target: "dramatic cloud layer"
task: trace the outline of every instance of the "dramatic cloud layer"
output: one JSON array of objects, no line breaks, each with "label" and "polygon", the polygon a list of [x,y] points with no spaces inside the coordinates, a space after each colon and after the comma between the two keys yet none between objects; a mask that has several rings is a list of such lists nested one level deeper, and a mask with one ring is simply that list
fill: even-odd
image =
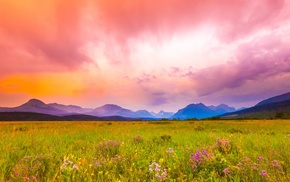
[{"label": "dramatic cloud layer", "polygon": [[84,106],[96,107],[105,103],[114,103],[134,109],[145,108],[153,110],[165,109],[173,111],[192,102],[204,102],[208,104],[218,104],[222,102],[235,106],[249,106],[260,100],[273,95],[289,91],[290,85],[287,81],[290,77],[290,54],[288,50],[290,45],[290,0],[258,0],[254,1],[234,0],[183,0],[138,0],[134,1],[120,0],[61,0],[55,1],[45,0],[41,1],[35,0],[20,1],[16,0],[0,0],[0,98],[3,106],[11,106],[19,104],[34,96],[47,102],[75,103]]}]

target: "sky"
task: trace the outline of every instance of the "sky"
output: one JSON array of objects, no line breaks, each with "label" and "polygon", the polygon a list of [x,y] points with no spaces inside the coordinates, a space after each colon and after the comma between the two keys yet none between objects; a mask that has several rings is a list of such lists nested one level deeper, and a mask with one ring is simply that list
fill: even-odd
[{"label": "sky", "polygon": [[290,91],[290,0],[137,0],[0,0],[0,106],[15,107],[34,97],[50,104],[54,102],[95,108],[105,104],[115,104],[134,110],[145,109],[152,111],[166,110],[175,112],[189,104],[202,102],[207,105],[227,104],[236,108],[254,106],[258,101]]}]

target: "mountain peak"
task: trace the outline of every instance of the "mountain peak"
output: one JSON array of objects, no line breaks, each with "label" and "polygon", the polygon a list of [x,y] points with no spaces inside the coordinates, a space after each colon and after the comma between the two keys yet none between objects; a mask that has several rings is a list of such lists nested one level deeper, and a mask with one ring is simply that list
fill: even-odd
[{"label": "mountain peak", "polygon": [[202,103],[198,103],[194,104],[190,104],[187,106],[186,107],[186,108],[199,107],[207,107]]},{"label": "mountain peak", "polygon": [[218,113],[219,114],[223,114],[229,112],[233,112],[237,110],[233,107],[231,107],[225,104],[221,104],[217,106],[210,105],[212,106],[208,106],[208,108]]},{"label": "mountain peak", "polygon": [[28,104],[34,106],[45,105],[45,103],[40,100],[36,99],[31,99],[25,104]]},{"label": "mountain peak", "polygon": [[175,119],[173,118],[178,118],[183,120],[184,119],[191,118],[195,118],[199,119],[209,117],[211,117],[218,114],[214,111],[210,109],[202,103],[199,103],[195,104],[191,104],[182,109],[178,110],[179,111],[169,118]]},{"label": "mountain peak", "polygon": [[114,104],[106,104],[100,107],[102,108],[115,109],[116,109],[119,108],[117,109],[123,108],[119,106]]},{"label": "mountain peak", "polygon": [[228,105],[224,104],[220,104],[216,107],[230,107]]}]

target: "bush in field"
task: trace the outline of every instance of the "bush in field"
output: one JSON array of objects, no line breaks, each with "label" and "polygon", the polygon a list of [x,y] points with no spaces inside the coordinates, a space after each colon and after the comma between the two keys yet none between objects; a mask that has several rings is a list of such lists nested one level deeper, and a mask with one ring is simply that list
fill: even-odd
[{"label": "bush in field", "polygon": [[65,179],[73,179],[80,169],[78,168],[80,167],[78,162],[76,158],[76,157],[71,154],[69,155],[64,157],[60,167],[60,173],[62,178]]},{"label": "bush in field", "polygon": [[133,141],[135,144],[139,143],[143,143],[144,139],[139,135],[138,135],[134,137],[133,136]]},{"label": "bush in field", "polygon": [[108,141],[102,141],[98,144],[98,148],[100,152],[101,150],[101,155],[105,156],[112,157],[118,154],[119,152],[119,150],[121,143],[116,141],[110,140]]},{"label": "bush in field", "polygon": [[159,137],[164,141],[168,141],[171,140],[171,136],[166,134]]},{"label": "bush in field", "polygon": [[216,149],[221,153],[225,154],[229,154],[234,147],[232,143],[228,140],[224,138],[218,138],[216,142],[216,145],[213,147]]},{"label": "bush in field", "polygon": [[206,129],[202,126],[199,125],[194,128],[196,132],[197,131],[204,131]]},{"label": "bush in field", "polygon": [[235,128],[232,128],[227,131],[232,134],[237,133],[242,133],[240,134],[244,133],[240,130]]},{"label": "bush in field", "polygon": [[209,176],[214,177],[220,177],[227,176],[229,172],[229,168],[228,167],[230,164],[227,158],[227,155],[231,152],[232,144],[226,139],[222,138],[218,138],[216,144],[212,146],[210,146],[205,149],[198,150],[194,153],[190,153],[190,163],[193,171],[197,177],[206,178]]},{"label": "bush in field", "polygon": [[19,160],[15,166],[13,167],[9,177],[12,181],[40,181],[46,179],[46,176],[50,169],[50,164],[51,156],[49,155],[39,155],[35,157],[27,156],[26,156]]}]

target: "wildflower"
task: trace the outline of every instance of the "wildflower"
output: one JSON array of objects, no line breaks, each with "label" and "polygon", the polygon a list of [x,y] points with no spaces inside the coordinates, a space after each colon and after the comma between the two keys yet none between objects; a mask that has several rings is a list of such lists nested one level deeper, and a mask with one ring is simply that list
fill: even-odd
[{"label": "wildflower", "polygon": [[267,176],[268,175],[266,170],[262,170],[260,174],[262,176]]},{"label": "wildflower", "polygon": [[70,161],[68,157],[65,157],[63,161],[63,163],[60,167],[61,171],[68,171],[66,170],[70,171],[74,171],[74,170],[78,171],[79,169],[78,165],[71,161]]},{"label": "wildflower", "polygon": [[194,168],[203,163],[207,160],[210,159],[211,155],[212,154],[210,154],[205,150],[201,150],[203,151],[198,150],[195,154],[190,154],[190,156],[192,160],[192,168]]},{"label": "wildflower", "polygon": [[257,160],[260,161],[263,159],[262,155],[261,157],[260,155]]},{"label": "wildflower", "polygon": [[167,179],[167,170],[162,168],[158,163],[154,162],[153,163],[149,165],[149,171],[154,174],[154,175],[153,179],[155,177],[159,179],[161,181],[163,181]]},{"label": "wildflower", "polygon": [[251,169],[255,170],[259,170],[258,169],[256,165],[252,165],[251,168]]},{"label": "wildflower", "polygon": [[221,152],[228,154],[231,148],[231,146],[229,140],[228,140],[224,138],[218,138],[216,142],[216,148]]},{"label": "wildflower", "polygon": [[171,154],[175,153],[174,149],[172,148],[168,148],[167,153]]},{"label": "wildflower", "polygon": [[223,171],[224,174],[226,175],[230,173],[230,169],[229,168],[225,168]]},{"label": "wildflower", "polygon": [[202,155],[207,156],[208,156],[208,152],[207,151],[203,149],[202,151]]},{"label": "wildflower", "polygon": [[[152,171],[153,171],[153,168],[155,170],[159,170],[159,164],[155,162],[154,162],[150,165],[149,166],[149,170]],[[155,165],[155,169],[154,168]]]},{"label": "wildflower", "polygon": [[164,171],[160,174],[156,173],[158,174],[155,174],[155,178],[156,176],[159,180],[163,181],[161,180],[166,180],[167,178],[167,172],[165,168]]},{"label": "wildflower", "polygon": [[197,161],[201,160],[200,159],[200,151],[196,152],[193,156],[194,156],[194,160]]},{"label": "wildflower", "polygon": [[72,169],[79,170],[79,168],[77,164],[74,164],[72,168]]},{"label": "wildflower", "polygon": [[113,148],[118,148],[121,144],[122,143],[118,142],[115,141],[110,140],[106,142],[103,141],[98,144],[99,147],[102,148],[108,149]]},{"label": "wildflower", "polygon": [[278,162],[277,160],[273,160],[271,166],[275,168],[282,168],[282,167]]},{"label": "wildflower", "polygon": [[160,165],[156,163],[155,166],[155,171],[160,171]]}]

